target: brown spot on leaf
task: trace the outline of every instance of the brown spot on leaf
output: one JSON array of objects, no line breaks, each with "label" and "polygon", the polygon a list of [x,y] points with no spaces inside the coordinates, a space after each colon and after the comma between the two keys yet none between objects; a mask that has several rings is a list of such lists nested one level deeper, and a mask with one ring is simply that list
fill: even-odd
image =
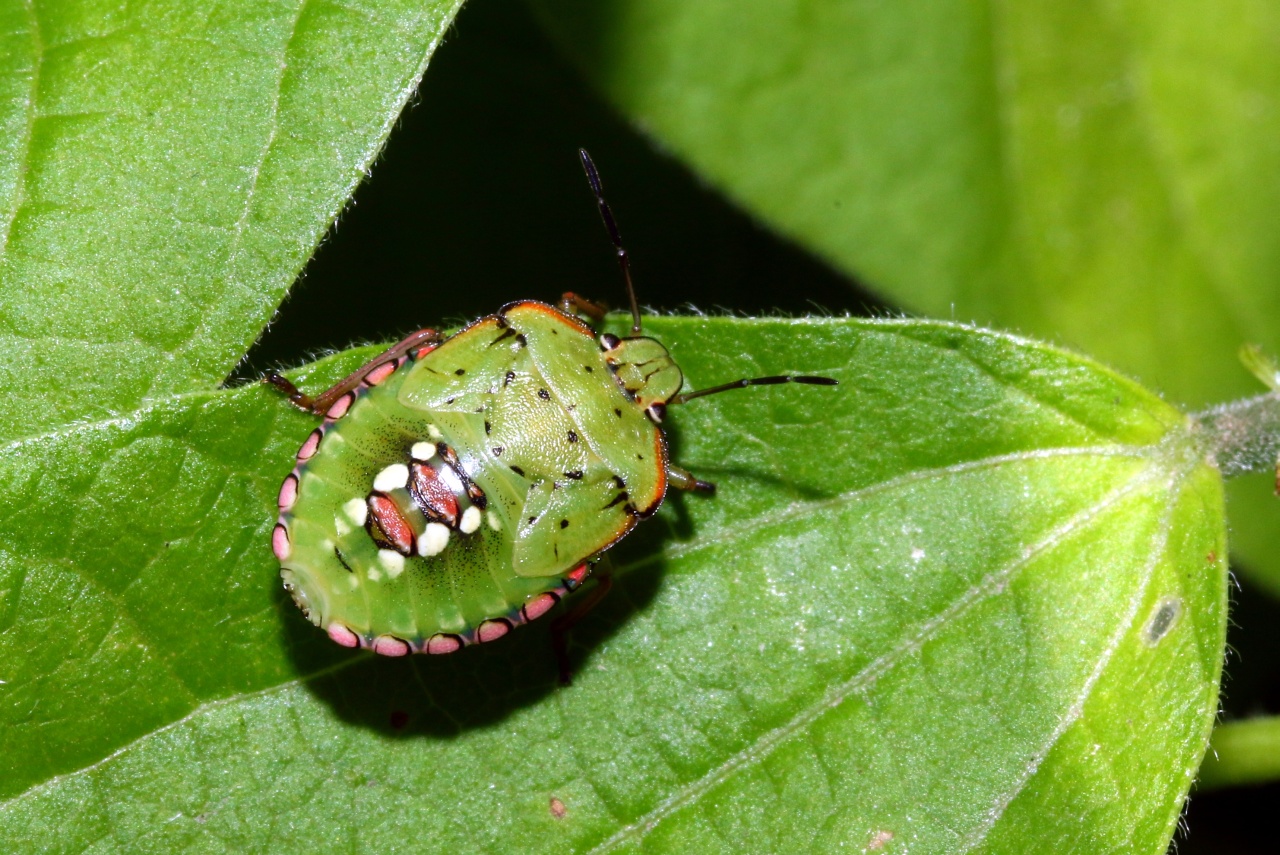
[{"label": "brown spot on leaf", "polygon": [[885,830],[881,830],[873,833],[866,847],[866,852],[873,852],[882,850],[888,842],[894,838],[893,832]]}]

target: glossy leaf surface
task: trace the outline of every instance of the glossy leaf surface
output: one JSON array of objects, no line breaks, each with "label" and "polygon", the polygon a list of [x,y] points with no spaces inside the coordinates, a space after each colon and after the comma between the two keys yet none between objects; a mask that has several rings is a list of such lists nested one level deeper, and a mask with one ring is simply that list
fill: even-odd
[{"label": "glossy leaf surface", "polygon": [[214,6],[170,0],[126,4],[54,2],[7,4],[0,16],[0,355],[0,379],[7,401],[0,413],[0,437],[13,438],[76,419],[109,417],[170,393],[212,388],[228,374],[260,331],[379,149],[461,0],[327,3],[308,0],[235,0]]},{"label": "glossy leaf surface", "polygon": [[[1212,723],[1226,616],[1222,484],[1184,418],[1157,398],[1097,365],[1040,345],[958,326],[917,322],[671,318],[649,322],[697,387],[745,375],[800,369],[839,378],[840,387],[752,389],[697,401],[673,412],[675,459],[721,486],[717,497],[671,496],[659,516],[614,550],[620,589],[574,633],[575,685],[558,688],[544,624],[451,657],[388,661],[340,650],[304,621],[280,590],[268,544],[277,486],[313,422],[261,387],[177,396],[114,419],[86,423],[8,445],[0,452],[3,590],[0,832],[13,848],[313,851],[319,840],[384,852],[413,842],[425,851],[788,851],[883,844],[916,852],[1162,852]],[[305,385],[317,390],[368,354],[352,352],[308,370]]]}]

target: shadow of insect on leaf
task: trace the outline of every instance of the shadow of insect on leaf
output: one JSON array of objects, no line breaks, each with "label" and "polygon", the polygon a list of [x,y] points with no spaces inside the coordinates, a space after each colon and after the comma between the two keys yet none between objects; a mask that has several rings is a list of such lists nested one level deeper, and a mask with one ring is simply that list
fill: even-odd
[{"label": "shadow of insect on leaf", "polygon": [[[818,501],[836,497],[836,492],[798,481],[794,475],[784,475],[773,472],[759,463],[729,465],[690,458],[679,458],[683,430],[678,424],[668,422],[665,426],[666,435],[672,455],[700,477],[717,484],[720,497],[724,498],[726,487],[732,492],[732,488],[727,482],[737,480],[745,483],[779,488],[791,493],[798,499],[809,501]],[[683,510],[681,503],[687,498],[678,491],[668,490],[666,504],[677,503],[678,509]],[[688,497],[695,499],[707,497]]]},{"label": "shadow of insect on leaf", "polygon": [[[560,689],[550,633],[553,614],[521,628],[494,642],[471,646],[447,656],[386,657],[336,647],[314,632],[306,620],[284,620],[287,643],[299,674],[319,674],[305,682],[307,689],[346,722],[397,738],[450,738],[472,728],[488,726]],[[622,575],[610,596],[571,633],[569,655],[576,680],[589,679],[584,668],[594,650],[649,604],[661,585],[662,564]],[[281,602],[282,613],[291,617],[292,604]]]}]

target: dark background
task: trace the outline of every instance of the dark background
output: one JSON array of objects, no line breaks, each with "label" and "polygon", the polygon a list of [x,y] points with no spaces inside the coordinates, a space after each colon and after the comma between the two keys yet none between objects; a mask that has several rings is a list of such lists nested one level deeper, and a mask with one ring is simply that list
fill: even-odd
[{"label": "dark background", "polygon": [[[624,307],[620,274],[577,159],[578,146],[592,152],[633,262],[633,273],[642,304],[660,310],[696,309],[754,314],[823,312],[880,315],[895,312],[858,283],[833,270],[738,211],[606,107],[555,53],[521,3],[467,4],[369,177],[311,262],[271,326],[232,378],[253,379],[268,368],[297,365],[318,354],[362,342],[384,342],[424,326],[455,326],[517,298],[555,299],[566,289]],[[1225,718],[1280,711],[1277,654],[1280,649],[1280,605],[1247,585],[1235,593],[1223,703]],[[1182,854],[1250,855],[1280,851],[1270,821],[1280,803],[1280,785],[1202,794],[1193,793],[1174,847]]]},{"label": "dark background", "polygon": [[467,3],[367,180],[314,257],[273,324],[236,375],[247,378],[278,363],[296,362],[316,348],[345,348],[355,341],[383,341],[423,326],[466,322],[514,299],[533,298],[552,302],[568,289],[621,308],[626,301],[611,247],[577,157],[579,146],[592,152],[631,258],[641,304],[662,310],[694,307],[751,314],[829,312],[863,314],[880,309],[877,301],[852,281],[764,229],[722,199],[607,108],[557,56],[521,3]]}]

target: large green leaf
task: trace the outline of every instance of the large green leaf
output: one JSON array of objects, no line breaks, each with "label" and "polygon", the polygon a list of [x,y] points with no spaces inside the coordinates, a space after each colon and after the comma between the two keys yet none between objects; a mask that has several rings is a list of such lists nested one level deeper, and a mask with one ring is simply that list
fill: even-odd
[{"label": "large green leaf", "polygon": [[[1244,340],[1280,350],[1280,247],[1273,230],[1280,213],[1280,5],[1244,0],[1216,3],[876,3],[859,0],[532,0],[551,34],[616,107],[742,206],[913,312],[992,323],[1073,344],[1133,374],[1185,404],[1198,406],[1253,391],[1233,355]],[[1233,495],[1235,548],[1271,589],[1280,593],[1280,537],[1269,495],[1243,484]]]},{"label": "large green leaf", "polygon": [[[802,369],[839,378],[840,387],[755,389],[694,402],[672,414],[676,460],[720,485],[717,497],[678,496],[615,550],[620,589],[574,635],[575,685],[557,688],[545,623],[451,657],[388,661],[336,648],[283,597],[268,543],[276,489],[313,422],[260,386],[174,395],[113,418],[68,426],[0,448],[3,621],[0,637],[0,834],[11,851],[316,851],[808,851],[876,845],[915,852],[1163,852],[1212,723],[1224,635],[1226,585],[1221,481],[1191,423],[1152,394],[1092,363],[1038,344],[954,325],[918,322],[672,318],[649,322],[698,387],[746,374]],[[333,357],[304,374],[304,386],[318,390],[369,353]]]},{"label": "large green leaf", "polygon": [[239,0],[214,5],[173,0],[94,4],[57,0],[39,3],[7,3],[0,15],[0,371],[7,406],[0,410],[0,437],[13,438],[75,419],[128,412],[168,393],[211,388],[224,378],[254,340],[377,152],[461,0],[392,0],[375,3]]}]

